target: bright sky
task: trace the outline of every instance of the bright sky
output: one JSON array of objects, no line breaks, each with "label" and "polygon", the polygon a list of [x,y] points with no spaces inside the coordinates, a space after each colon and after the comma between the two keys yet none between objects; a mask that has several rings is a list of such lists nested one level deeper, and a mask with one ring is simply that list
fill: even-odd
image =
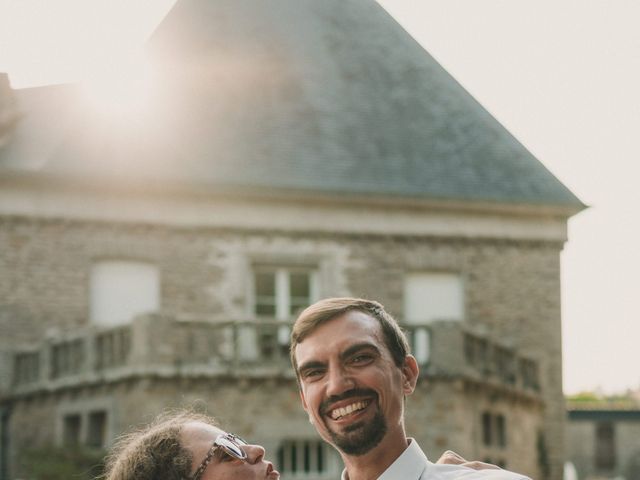
[{"label": "bright sky", "polygon": [[[637,278],[640,272],[640,216],[637,209],[640,204],[640,142],[638,138],[640,126],[640,3],[635,0],[482,0],[378,0],[443,66],[535,155],[591,208],[569,221],[570,240],[562,253],[563,327],[566,393],[602,388],[606,393],[640,387],[640,283]],[[14,88],[70,81],[101,75],[117,65],[117,59],[137,50],[175,0],[0,0],[0,71],[9,72]]]}]

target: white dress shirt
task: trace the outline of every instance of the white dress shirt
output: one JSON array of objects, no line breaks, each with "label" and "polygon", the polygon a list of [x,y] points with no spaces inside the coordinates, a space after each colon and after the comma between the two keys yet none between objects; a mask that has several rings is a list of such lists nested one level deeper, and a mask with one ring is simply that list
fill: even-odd
[{"label": "white dress shirt", "polygon": [[[377,480],[530,480],[525,476],[505,470],[492,469],[478,470],[458,465],[436,464],[430,462],[415,440],[409,439],[410,444],[404,452],[381,475]],[[345,469],[342,474],[342,480],[349,480]]]}]

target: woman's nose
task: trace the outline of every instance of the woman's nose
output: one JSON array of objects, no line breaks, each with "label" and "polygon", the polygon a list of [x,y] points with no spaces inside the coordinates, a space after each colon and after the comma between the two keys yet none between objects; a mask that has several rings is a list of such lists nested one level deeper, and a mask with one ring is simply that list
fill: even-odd
[{"label": "woman's nose", "polygon": [[247,462],[253,464],[260,462],[264,457],[265,453],[265,449],[259,445],[243,445],[243,449],[247,455]]}]

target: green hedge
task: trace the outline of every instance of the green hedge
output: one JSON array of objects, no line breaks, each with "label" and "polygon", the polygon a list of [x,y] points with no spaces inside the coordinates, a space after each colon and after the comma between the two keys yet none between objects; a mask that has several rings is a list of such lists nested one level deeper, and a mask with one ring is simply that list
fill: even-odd
[{"label": "green hedge", "polygon": [[106,451],[85,449],[78,447],[51,447],[47,448],[29,450],[22,453],[19,458],[19,477],[28,480],[89,480],[94,479],[103,473],[103,462]]}]

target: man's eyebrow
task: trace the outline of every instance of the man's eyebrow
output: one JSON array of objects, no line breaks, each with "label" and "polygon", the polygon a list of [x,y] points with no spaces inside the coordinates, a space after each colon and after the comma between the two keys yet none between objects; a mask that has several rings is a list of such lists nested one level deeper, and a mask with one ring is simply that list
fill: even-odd
[{"label": "man's eyebrow", "polygon": [[362,342],[350,346],[342,352],[340,354],[340,359],[344,360],[349,357],[364,350],[374,350],[376,354],[380,355],[380,350],[377,345],[367,342]]},{"label": "man's eyebrow", "polygon": [[321,368],[326,366],[326,363],[316,360],[311,360],[309,361],[304,363],[298,366],[298,372],[300,373],[304,371],[317,368]]}]

